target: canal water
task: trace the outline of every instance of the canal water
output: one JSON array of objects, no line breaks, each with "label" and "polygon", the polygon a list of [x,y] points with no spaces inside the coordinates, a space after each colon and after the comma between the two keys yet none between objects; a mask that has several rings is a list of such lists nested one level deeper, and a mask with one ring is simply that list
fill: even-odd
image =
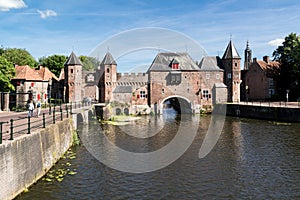
[{"label": "canal water", "polygon": [[[112,124],[101,125],[97,123],[92,123],[82,131],[96,135],[104,132],[112,143],[128,151],[140,153],[154,151],[164,147],[174,138],[180,124],[188,132],[191,128],[196,127],[198,131],[196,136],[191,145],[178,160],[163,168],[155,171],[144,173],[132,173],[119,171],[108,167],[102,163],[90,153],[84,145],[73,147],[64,158],[59,161],[44,178],[31,187],[28,192],[22,194],[16,199],[300,199],[300,124],[275,123],[267,121],[226,117],[223,130],[217,143],[213,149],[206,157],[199,159],[199,150],[206,134],[211,120],[210,116],[193,116],[186,118],[175,116],[165,116],[164,119],[153,117],[143,117],[130,123],[117,126]],[[128,134],[128,130],[137,133],[147,130],[160,132],[148,138],[138,137]],[[107,152],[107,157],[110,158],[112,152]]]}]

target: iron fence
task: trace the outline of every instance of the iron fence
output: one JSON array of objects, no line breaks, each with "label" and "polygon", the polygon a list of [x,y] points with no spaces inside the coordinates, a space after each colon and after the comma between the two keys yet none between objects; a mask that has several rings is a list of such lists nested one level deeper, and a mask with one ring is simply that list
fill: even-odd
[{"label": "iron fence", "polygon": [[61,121],[66,118],[69,118],[74,110],[80,108],[84,106],[89,106],[92,104],[87,104],[80,102],[73,102],[66,104],[49,104],[48,108],[42,109],[41,116],[37,117],[37,113],[33,116],[25,116],[16,118],[12,118],[7,121],[0,122],[0,144],[2,144],[3,138],[4,135],[9,136],[8,140],[13,140],[16,135],[25,134],[31,134],[32,131],[42,128],[45,128],[47,125],[54,124],[58,121]]}]

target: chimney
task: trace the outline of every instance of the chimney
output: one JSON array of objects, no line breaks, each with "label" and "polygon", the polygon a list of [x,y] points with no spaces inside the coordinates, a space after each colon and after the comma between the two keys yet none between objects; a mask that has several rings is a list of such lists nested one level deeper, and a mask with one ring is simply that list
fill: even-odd
[{"label": "chimney", "polygon": [[257,62],[257,58],[255,56],[253,59],[253,62]]},{"label": "chimney", "polygon": [[263,59],[264,62],[269,63],[269,56],[264,56]]}]

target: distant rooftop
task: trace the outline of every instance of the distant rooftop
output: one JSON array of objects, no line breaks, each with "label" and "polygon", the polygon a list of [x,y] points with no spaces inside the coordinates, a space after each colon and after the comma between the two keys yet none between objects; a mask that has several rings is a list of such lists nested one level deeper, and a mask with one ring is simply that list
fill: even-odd
[{"label": "distant rooftop", "polygon": [[132,93],[132,87],[130,86],[116,86],[116,87],[113,92],[114,93]]},{"label": "distant rooftop", "polygon": [[157,55],[153,61],[148,71],[168,71],[172,69],[171,66],[172,63],[178,63],[179,65],[179,71],[184,71],[191,70],[189,71],[199,70],[199,68],[197,65],[189,55],[188,53],[178,53],[168,52],[166,53],[158,53]]},{"label": "distant rooftop", "polygon": [[59,80],[58,79],[47,67],[40,67],[37,69],[31,68],[30,66],[26,65],[24,66],[15,66],[16,72],[16,76],[13,78],[12,79],[26,80],[35,81],[47,81],[51,79]]},{"label": "distant rooftop", "polygon": [[221,70],[222,66],[221,68],[221,61],[219,57],[217,56],[206,56],[204,57],[203,57],[199,65],[201,71],[202,70],[207,70],[212,71],[217,70],[217,71]]}]

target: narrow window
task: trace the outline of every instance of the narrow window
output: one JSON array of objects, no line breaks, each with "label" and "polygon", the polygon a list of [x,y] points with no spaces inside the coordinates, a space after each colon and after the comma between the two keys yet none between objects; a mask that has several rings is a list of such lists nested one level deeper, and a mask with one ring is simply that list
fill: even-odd
[{"label": "narrow window", "polygon": [[109,68],[107,68],[107,73],[109,73]]},{"label": "narrow window", "polygon": [[210,74],[206,74],[206,79],[210,79]]},{"label": "narrow window", "polygon": [[210,95],[208,90],[202,90],[202,96],[205,100],[206,99],[210,98]]},{"label": "narrow window", "polygon": [[146,98],[146,92],[142,90],[141,92],[140,90],[140,93],[139,98],[144,99]]},{"label": "narrow window", "polygon": [[72,73],[73,75],[74,70],[72,69],[71,68],[70,73]]}]

